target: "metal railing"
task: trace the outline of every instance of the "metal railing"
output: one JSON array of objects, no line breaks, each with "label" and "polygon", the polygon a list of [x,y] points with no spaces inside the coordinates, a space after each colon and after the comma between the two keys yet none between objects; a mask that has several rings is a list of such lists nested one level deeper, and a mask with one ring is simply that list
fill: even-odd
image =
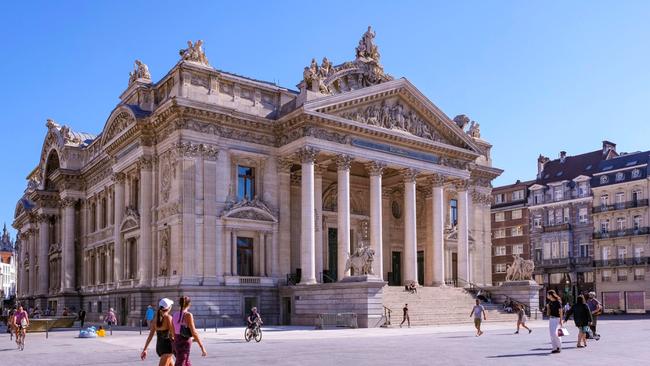
[{"label": "metal railing", "polygon": [[592,213],[596,213],[613,211],[626,209],[640,207],[648,206],[650,200],[646,199],[641,199],[639,200],[635,200],[617,203],[605,205],[599,205],[592,208]]},{"label": "metal railing", "polygon": [[571,228],[571,224],[569,223],[560,223],[562,224],[544,225],[543,228],[543,232],[552,232],[570,230]]},{"label": "metal railing", "polygon": [[385,306],[383,306],[384,312],[384,317],[386,320],[385,326],[390,326],[391,324],[391,318],[392,310]]},{"label": "metal railing", "polygon": [[625,258],[597,260],[593,260],[593,267],[608,267],[625,266],[646,265],[650,264],[650,257],[635,257],[633,258]]},{"label": "metal railing", "polygon": [[593,233],[593,239],[603,239],[619,237],[631,236],[642,235],[646,235],[650,234],[650,227],[640,227],[638,228],[634,228],[626,229],[611,231],[601,231]]}]

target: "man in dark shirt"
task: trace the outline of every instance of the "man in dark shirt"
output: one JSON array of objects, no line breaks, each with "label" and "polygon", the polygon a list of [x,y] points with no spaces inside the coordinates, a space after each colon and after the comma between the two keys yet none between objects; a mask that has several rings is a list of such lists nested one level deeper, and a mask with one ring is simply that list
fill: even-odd
[{"label": "man in dark shirt", "polygon": [[261,317],[258,312],[256,307],[253,307],[248,317],[247,316],[248,329],[252,329],[258,320],[261,325],[262,323]]},{"label": "man in dark shirt", "polygon": [[78,316],[80,321],[80,327],[83,328],[84,326],[86,315],[86,311],[83,309],[82,308],[79,312]]},{"label": "man in dark shirt", "polygon": [[410,327],[410,318],[408,312],[408,304],[405,304],[404,308],[403,306],[403,320],[400,324],[400,329],[402,326],[402,325],[406,320],[409,329]]}]

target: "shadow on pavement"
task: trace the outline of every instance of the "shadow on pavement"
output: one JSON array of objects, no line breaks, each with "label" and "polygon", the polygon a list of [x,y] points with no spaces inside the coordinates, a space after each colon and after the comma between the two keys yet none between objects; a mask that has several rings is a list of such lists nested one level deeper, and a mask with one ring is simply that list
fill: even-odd
[{"label": "shadow on pavement", "polygon": [[509,354],[492,356],[488,356],[485,358],[506,358],[519,357],[538,356],[549,356],[551,352],[547,352],[543,353],[529,353],[513,354]]}]

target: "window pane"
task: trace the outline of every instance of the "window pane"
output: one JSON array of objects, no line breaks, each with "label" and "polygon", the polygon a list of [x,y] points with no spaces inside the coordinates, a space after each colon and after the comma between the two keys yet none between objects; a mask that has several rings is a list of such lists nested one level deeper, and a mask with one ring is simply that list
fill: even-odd
[{"label": "window pane", "polygon": [[238,275],[243,276],[253,276],[253,239],[245,237],[237,237],[237,269]]}]

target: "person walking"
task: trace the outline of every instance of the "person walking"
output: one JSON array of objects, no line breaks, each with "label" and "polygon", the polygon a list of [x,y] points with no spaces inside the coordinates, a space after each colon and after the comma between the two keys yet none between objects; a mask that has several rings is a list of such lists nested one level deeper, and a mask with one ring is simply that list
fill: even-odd
[{"label": "person walking", "polygon": [[596,297],[596,293],[592,291],[588,293],[588,298],[587,305],[591,311],[592,317],[592,322],[590,328],[593,334],[593,338],[598,341],[600,338],[600,334],[598,334],[596,329],[597,325],[597,319],[603,312],[603,307]]},{"label": "person walking", "polygon": [[184,296],[179,299],[180,310],[174,313],[172,317],[175,336],[174,337],[174,346],[175,366],[191,366],[190,357],[191,346],[193,340],[197,343],[201,350],[203,357],[207,356],[207,353],[196,329],[193,315],[189,310],[191,303],[189,296]]},{"label": "person walking", "polygon": [[552,349],[551,353],[561,353],[561,342],[560,338],[558,334],[558,330],[562,325],[562,318],[563,312],[561,299],[554,290],[549,290],[547,293],[546,313],[549,318],[549,334],[551,341],[552,345]]},{"label": "person walking", "polygon": [[572,314],[573,316],[575,325],[579,329],[577,340],[577,348],[582,348],[587,346],[587,340],[586,342],[587,335],[591,330],[589,326],[593,319],[592,313],[586,303],[585,299],[583,295],[579,295],[577,298],[577,301],[567,312],[564,319],[566,323]]},{"label": "person walking", "polygon": [[533,331],[532,330],[526,326],[527,318],[526,314],[525,313],[524,306],[520,304],[515,304],[515,310],[517,314],[517,328],[515,333],[513,334],[519,334],[519,331],[520,327],[527,329],[529,334]]},{"label": "person walking", "polygon": [[153,320],[155,312],[154,313],[153,305],[148,305],[147,309],[145,313],[145,326],[150,326],[152,320]]},{"label": "person walking", "polygon": [[145,360],[147,356],[147,349],[152,339],[154,334],[156,334],[156,352],[159,358],[159,366],[174,366],[173,357],[174,325],[173,327],[172,318],[169,313],[174,302],[168,298],[164,298],[159,301],[159,307],[157,311],[156,318],[151,324],[150,331],[143,350],[140,356],[142,360]]},{"label": "person walking", "polygon": [[13,336],[15,332],[15,314],[17,310],[14,308],[9,311],[9,313],[7,321],[7,327],[10,334],[10,341],[14,340],[13,339]]},{"label": "person walking", "polygon": [[85,321],[86,317],[86,311],[82,308],[81,308],[78,314],[78,315],[80,322],[80,327],[83,328],[84,326]]},{"label": "person walking", "polygon": [[474,316],[474,324],[477,330],[476,335],[477,337],[482,335],[484,331],[481,331],[481,326],[482,318],[484,319],[482,320],[487,320],[485,311],[484,307],[480,304],[480,300],[476,298],[476,303],[472,310],[470,314],[470,317]]},{"label": "person walking", "polygon": [[117,324],[117,318],[113,308],[109,308],[109,310],[106,315],[104,319],[105,322],[107,323],[108,327],[107,327],[109,330],[112,329],[112,326]]},{"label": "person walking", "polygon": [[410,327],[410,319],[408,311],[409,311],[408,306],[408,304],[404,304],[406,305],[403,308],[403,319],[401,323],[400,324],[400,328],[402,328],[402,325],[405,323],[403,322],[407,322],[407,325],[409,329]]}]

